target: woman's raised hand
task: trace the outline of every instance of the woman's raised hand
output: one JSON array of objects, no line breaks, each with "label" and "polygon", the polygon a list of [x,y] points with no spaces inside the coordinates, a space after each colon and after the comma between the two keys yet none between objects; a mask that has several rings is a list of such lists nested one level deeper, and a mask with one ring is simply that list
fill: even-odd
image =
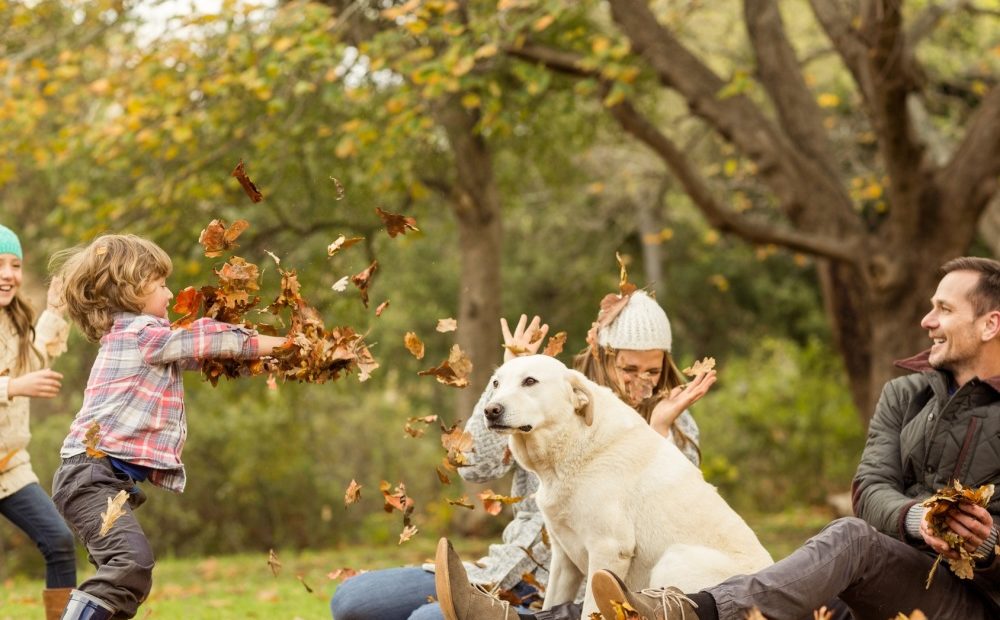
[{"label": "woman's raised hand", "polygon": [[667,437],[674,422],[681,413],[703,397],[717,380],[717,372],[713,369],[699,374],[687,384],[675,387],[657,403],[650,415],[650,426],[660,434]]},{"label": "woman's raised hand", "polygon": [[504,362],[518,356],[536,354],[550,327],[546,324],[541,324],[541,319],[536,314],[529,324],[526,315],[522,314],[512,334],[505,318],[501,318],[501,327],[504,340]]},{"label": "woman's raised hand", "polygon": [[63,317],[65,310],[65,303],[63,295],[63,279],[59,276],[54,276],[51,281],[47,293],[47,309]]},{"label": "woman's raised hand", "polygon": [[8,399],[17,396],[22,396],[36,398],[53,398],[59,394],[63,375],[50,369],[43,369],[35,371],[10,379],[8,385]]}]

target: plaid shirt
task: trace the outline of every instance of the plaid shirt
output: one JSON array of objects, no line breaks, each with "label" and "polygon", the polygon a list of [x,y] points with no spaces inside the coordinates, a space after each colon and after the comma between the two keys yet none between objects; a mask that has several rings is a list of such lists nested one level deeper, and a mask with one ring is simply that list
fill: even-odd
[{"label": "plaid shirt", "polygon": [[65,458],[85,452],[84,437],[94,421],[100,425],[98,448],[110,456],[128,463],[152,469],[148,478],[153,484],[178,492],[183,491],[186,480],[184,467],[180,459],[187,433],[181,370],[198,368],[198,360],[213,358],[254,358],[258,356],[258,342],[254,332],[244,327],[203,318],[182,329],[171,329],[168,320],[149,315],[115,314],[113,327],[101,340],[101,345],[90,374],[82,407],[75,418],[60,453]]}]

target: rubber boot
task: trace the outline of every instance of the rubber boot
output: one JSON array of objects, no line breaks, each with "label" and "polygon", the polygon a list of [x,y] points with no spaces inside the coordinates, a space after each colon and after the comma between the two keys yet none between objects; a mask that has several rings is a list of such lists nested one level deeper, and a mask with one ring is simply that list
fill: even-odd
[{"label": "rubber boot", "polygon": [[60,620],[63,612],[67,606],[72,588],[48,588],[43,591],[43,600],[46,620]]},{"label": "rubber boot", "polygon": [[70,594],[68,603],[65,610],[60,620],[110,620],[115,611],[103,601],[82,591],[73,589]]}]

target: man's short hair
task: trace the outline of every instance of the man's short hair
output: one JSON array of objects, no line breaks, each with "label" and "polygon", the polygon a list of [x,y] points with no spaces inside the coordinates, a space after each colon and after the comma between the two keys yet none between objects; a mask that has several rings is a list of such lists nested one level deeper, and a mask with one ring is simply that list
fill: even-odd
[{"label": "man's short hair", "polygon": [[957,271],[976,271],[980,276],[977,284],[969,294],[969,298],[977,317],[994,310],[1000,310],[1000,261],[979,257],[959,257],[946,262],[941,268],[942,275]]}]

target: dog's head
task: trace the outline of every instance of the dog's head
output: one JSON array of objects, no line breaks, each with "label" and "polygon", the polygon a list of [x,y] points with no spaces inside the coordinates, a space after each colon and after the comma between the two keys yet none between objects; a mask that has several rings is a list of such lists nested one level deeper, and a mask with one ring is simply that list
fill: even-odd
[{"label": "dog's head", "polygon": [[533,430],[562,423],[573,415],[581,416],[588,426],[593,422],[593,413],[591,384],[581,373],[570,369],[556,359],[546,355],[533,355],[514,358],[498,368],[491,379],[492,394],[484,409],[488,426],[495,431],[510,433],[528,433]]}]

